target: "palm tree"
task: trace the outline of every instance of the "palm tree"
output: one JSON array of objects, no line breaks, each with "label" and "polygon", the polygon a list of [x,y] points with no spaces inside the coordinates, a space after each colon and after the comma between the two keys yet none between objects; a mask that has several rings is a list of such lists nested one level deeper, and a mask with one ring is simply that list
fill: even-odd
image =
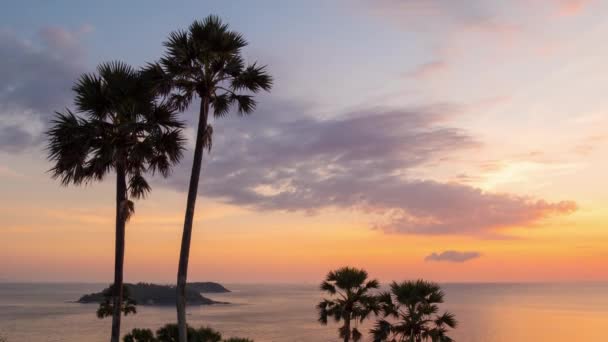
[{"label": "palm tree", "polygon": [[234,106],[240,115],[251,114],[257,105],[253,95],[261,90],[269,91],[272,85],[272,78],[266,73],[265,66],[260,66],[255,63],[245,66],[241,53],[247,42],[240,33],[233,31],[216,16],[209,16],[201,21],[194,21],[187,31],[180,30],[171,33],[164,45],[167,49],[166,53],[159,62],[148,65],[148,73],[154,76],[160,89],[182,110],[187,109],[197,96],[200,100],[198,124],[192,169],[189,185],[177,279],[177,313],[180,342],[187,342],[186,305],[185,294],[193,220],[203,153],[204,148],[210,149],[212,129],[208,122],[211,109],[215,118],[226,116]]},{"label": "palm tree", "polygon": [[400,341],[405,342],[419,342],[423,341],[442,342],[449,342],[454,340],[447,336],[448,328],[454,328],[458,325],[454,315],[448,312],[438,315],[439,309],[438,305],[444,302],[444,293],[437,284],[421,280],[407,281],[400,283],[393,282],[390,287],[390,292],[381,293],[378,298],[384,318],[391,318],[390,322],[385,319],[379,319],[371,331],[375,342],[383,342],[387,341],[394,342]]},{"label": "palm tree", "polygon": [[319,323],[326,325],[329,317],[333,317],[336,322],[344,321],[343,325],[339,330],[340,337],[346,342],[350,341],[352,336],[352,341],[359,341],[362,335],[356,327],[351,328],[351,320],[356,323],[361,322],[369,316],[372,312],[378,314],[378,309],[377,302],[370,290],[379,288],[379,282],[375,279],[367,281],[368,273],[364,270],[348,267],[343,267],[339,269],[328,273],[325,280],[320,284],[320,289],[337,298],[322,300],[317,306],[319,313]]},{"label": "palm tree", "polygon": [[111,341],[119,342],[123,288],[123,271],[126,222],[134,211],[134,203],[130,200],[144,198],[151,188],[144,176],[145,172],[158,173],[167,177],[172,165],[178,162],[182,154],[182,123],[176,120],[174,107],[159,98],[155,85],[144,74],[121,62],[111,62],[99,65],[96,74],[83,74],[74,87],[76,113],[66,109],[63,113],[57,112],[47,133],[49,137],[48,149],[50,160],[55,163],[51,170],[53,178],[60,178],[62,185],[79,185],[102,180],[113,170],[116,174],[115,264],[112,331]]},{"label": "palm tree", "polygon": [[[98,318],[102,319],[113,315],[114,311],[114,304],[113,300],[115,291],[112,285],[102,291],[103,300],[100,304],[96,313]],[[126,316],[130,314],[137,314],[137,303],[132,297],[128,286],[123,285],[122,300],[121,312]]]}]

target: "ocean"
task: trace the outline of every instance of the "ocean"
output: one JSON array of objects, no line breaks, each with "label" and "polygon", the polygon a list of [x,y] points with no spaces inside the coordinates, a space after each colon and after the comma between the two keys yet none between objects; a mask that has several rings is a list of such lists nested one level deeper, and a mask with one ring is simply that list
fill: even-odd
[{"label": "ocean", "polygon": [[[475,342],[608,341],[605,329],[608,325],[608,283],[570,284],[442,284],[446,297],[444,308],[454,313],[460,324],[450,335],[458,342]],[[232,336],[249,337],[258,342],[270,341],[309,342],[337,341],[337,325],[331,323],[327,326],[318,325],[315,306],[323,295],[315,285],[279,285],[225,284],[234,292],[223,294],[205,294],[210,298],[232,304],[195,307],[190,308],[188,314],[189,323],[194,326],[209,326],[222,332],[225,337]],[[104,342],[109,339],[110,319],[99,320],[95,315],[96,305],[73,303],[80,295],[101,290],[105,284],[24,284],[0,283],[0,334],[9,342]],[[123,333],[135,327],[155,329],[175,319],[175,309],[171,307],[139,307],[136,315],[123,318]],[[366,332],[370,326],[369,322],[360,328]],[[370,341],[366,335],[363,341]]]}]

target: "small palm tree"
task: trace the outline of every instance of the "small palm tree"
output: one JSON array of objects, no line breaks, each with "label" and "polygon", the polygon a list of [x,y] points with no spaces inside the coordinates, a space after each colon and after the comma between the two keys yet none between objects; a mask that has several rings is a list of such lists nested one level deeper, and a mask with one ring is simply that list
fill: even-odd
[{"label": "small palm tree", "polygon": [[320,284],[320,289],[326,292],[335,298],[322,300],[317,306],[319,314],[319,322],[325,326],[328,322],[328,318],[333,317],[336,322],[343,321],[343,325],[339,330],[339,335],[346,342],[351,340],[355,341],[359,341],[362,335],[358,330],[356,326],[351,328],[351,320],[356,324],[365,320],[372,312],[378,314],[378,307],[377,302],[370,290],[379,288],[379,282],[375,279],[367,281],[368,273],[364,270],[348,267],[344,267],[328,273],[325,280]]},{"label": "small palm tree", "polygon": [[216,16],[208,16],[204,20],[193,22],[187,31],[180,30],[171,33],[164,44],[167,49],[165,56],[157,63],[150,64],[146,71],[155,78],[159,89],[175,103],[180,110],[186,110],[197,97],[200,101],[198,124],[192,170],[189,185],[180,254],[177,281],[177,313],[180,338],[180,342],[187,342],[186,301],[185,296],[189,255],[195,206],[197,195],[203,152],[205,148],[210,149],[211,143],[212,129],[208,122],[211,109],[215,118],[226,116],[235,106],[239,114],[244,115],[252,113],[257,105],[253,95],[262,90],[269,91],[272,85],[272,78],[266,73],[265,66],[260,66],[255,63],[246,66],[242,56],[242,49],[248,44],[241,34],[233,31]]},{"label": "small palm tree", "polygon": [[376,322],[375,328],[371,330],[375,342],[395,342],[399,341],[412,342],[430,341],[435,342],[451,342],[451,338],[447,336],[448,328],[454,328],[458,325],[454,315],[448,312],[438,315],[439,309],[438,305],[444,302],[444,293],[437,284],[421,280],[407,281],[400,283],[393,282],[390,287],[390,292],[381,293],[378,298],[384,318],[388,318],[392,320],[380,319]]},{"label": "small palm tree", "polygon": [[62,185],[79,185],[102,180],[113,170],[116,174],[115,266],[112,331],[111,342],[118,342],[120,337],[121,310],[123,301],[123,272],[126,222],[135,210],[132,200],[145,197],[151,188],[144,176],[146,172],[157,173],[167,177],[172,165],[178,162],[182,154],[183,137],[181,133],[182,123],[176,120],[174,107],[161,100],[154,84],[144,74],[121,62],[112,62],[99,65],[97,74],[84,74],[74,86],[76,114],[69,110],[56,114],[48,132],[49,140],[48,146],[49,158],[54,164],[51,171],[53,178],[60,178]]},{"label": "small palm tree", "polygon": [[[102,319],[113,315],[114,309],[114,304],[113,299],[115,291],[112,284],[110,286],[102,291],[103,300],[100,304],[96,313],[98,318]],[[122,303],[121,312],[126,316],[130,314],[135,314],[138,312],[136,307],[137,303],[131,296],[130,292],[129,287],[123,285],[122,298]]]}]

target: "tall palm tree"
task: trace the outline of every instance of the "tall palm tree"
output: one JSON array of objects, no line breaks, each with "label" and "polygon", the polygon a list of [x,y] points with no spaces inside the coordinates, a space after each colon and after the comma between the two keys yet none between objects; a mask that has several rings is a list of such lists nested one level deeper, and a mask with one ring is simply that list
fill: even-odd
[{"label": "tall palm tree", "polygon": [[51,170],[53,178],[60,178],[62,185],[79,185],[102,180],[114,170],[116,174],[115,260],[112,331],[111,341],[118,342],[120,337],[121,310],[123,299],[123,272],[126,222],[134,211],[133,199],[143,198],[152,190],[144,176],[145,172],[158,173],[167,177],[172,165],[178,162],[182,154],[183,138],[181,132],[183,125],[177,120],[174,108],[158,96],[155,84],[139,71],[121,62],[111,62],[98,65],[97,74],[83,74],[74,87],[76,113],[66,109],[63,113],[57,112],[47,133],[49,137],[48,149],[50,160],[55,163]]},{"label": "tall palm tree", "polygon": [[182,110],[186,110],[196,98],[200,99],[198,125],[193,162],[188,192],[177,279],[177,313],[180,342],[187,342],[186,305],[185,294],[193,220],[204,148],[211,148],[212,129],[208,122],[211,110],[215,118],[226,116],[234,106],[239,114],[244,115],[252,113],[257,105],[253,95],[262,90],[269,91],[272,85],[272,77],[266,73],[265,66],[260,66],[255,63],[246,66],[241,53],[247,42],[240,33],[233,31],[216,16],[209,16],[201,21],[194,21],[187,31],[180,30],[171,33],[164,45],[167,50],[159,62],[148,65],[148,73],[154,76],[161,90]]},{"label": "tall palm tree", "polygon": [[449,328],[457,327],[457,322],[453,314],[448,312],[438,315],[439,308],[438,304],[444,303],[444,294],[438,284],[421,280],[416,281],[407,281],[400,283],[393,282],[390,287],[390,291],[380,294],[378,298],[384,318],[388,318],[392,320],[380,319],[376,322],[375,328],[371,330],[375,342],[395,342],[399,341],[406,342],[419,342],[423,341],[442,342],[454,341],[446,335]]},{"label": "tall palm tree", "polygon": [[362,335],[358,330],[356,326],[351,329],[351,321],[358,323],[364,321],[372,312],[378,314],[378,308],[376,299],[370,290],[379,288],[379,282],[375,279],[367,281],[368,273],[364,270],[348,267],[343,267],[339,269],[328,273],[325,280],[320,284],[320,289],[328,293],[335,298],[322,300],[317,306],[319,314],[319,322],[325,326],[328,322],[328,318],[333,317],[336,322],[343,321],[343,325],[339,330],[340,337],[346,342],[350,341],[352,336],[352,341],[359,341]]}]

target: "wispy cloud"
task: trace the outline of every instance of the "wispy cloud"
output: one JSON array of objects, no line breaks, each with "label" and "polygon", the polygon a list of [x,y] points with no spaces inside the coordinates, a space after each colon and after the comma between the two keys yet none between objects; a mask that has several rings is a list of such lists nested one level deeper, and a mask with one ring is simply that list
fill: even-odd
[{"label": "wispy cloud", "polygon": [[423,259],[428,262],[430,261],[433,262],[446,262],[461,263],[475,259],[480,257],[482,255],[478,252],[472,251],[465,251],[463,252],[451,250],[449,250],[439,253],[434,252]]},{"label": "wispy cloud", "polygon": [[420,80],[421,79],[425,79],[430,78],[444,71],[448,68],[448,64],[444,61],[440,60],[437,60],[429,62],[420,65],[413,70],[405,74],[406,77],[412,78]]}]

